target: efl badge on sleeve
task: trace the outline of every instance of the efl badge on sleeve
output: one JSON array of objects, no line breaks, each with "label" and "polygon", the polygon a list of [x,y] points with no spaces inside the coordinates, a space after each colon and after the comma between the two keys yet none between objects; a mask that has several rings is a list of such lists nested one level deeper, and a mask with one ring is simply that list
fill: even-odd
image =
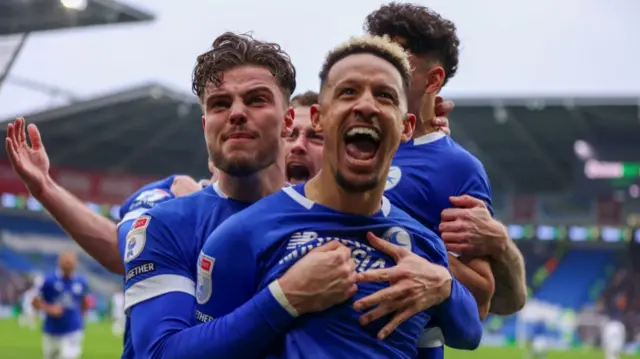
[{"label": "efl badge on sleeve", "polygon": [[215,259],[202,253],[201,253],[198,259],[197,277],[196,294],[196,299],[198,304],[205,304],[210,299],[212,292],[212,273]]},{"label": "efl badge on sleeve", "polygon": [[125,247],[124,262],[127,263],[134,259],[138,257],[143,250],[145,246],[146,240],[146,228],[148,227],[151,217],[146,215],[142,215],[135,220],[128,234],[127,234]]}]

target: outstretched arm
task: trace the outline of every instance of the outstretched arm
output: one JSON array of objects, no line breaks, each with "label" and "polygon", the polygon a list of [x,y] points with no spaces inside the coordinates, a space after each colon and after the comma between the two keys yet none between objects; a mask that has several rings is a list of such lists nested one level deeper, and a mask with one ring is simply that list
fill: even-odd
[{"label": "outstretched arm", "polygon": [[39,132],[36,126],[32,124],[28,126],[27,130],[32,146],[27,143],[25,133],[25,120],[20,118],[8,125],[5,143],[8,156],[14,170],[21,178],[33,196],[42,204],[58,223],[84,250],[101,264],[113,273],[124,274],[122,262],[117,247],[117,240],[116,225],[108,219],[94,212],[75,196],[54,182],[49,175],[49,160]]}]

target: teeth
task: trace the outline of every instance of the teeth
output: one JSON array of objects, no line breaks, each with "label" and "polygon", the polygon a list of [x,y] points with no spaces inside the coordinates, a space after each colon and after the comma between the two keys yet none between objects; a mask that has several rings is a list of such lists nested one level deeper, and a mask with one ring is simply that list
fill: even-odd
[{"label": "teeth", "polygon": [[379,136],[377,132],[370,128],[364,127],[356,127],[349,130],[346,135],[350,137],[358,135],[366,135],[370,137],[375,141],[379,141]]}]

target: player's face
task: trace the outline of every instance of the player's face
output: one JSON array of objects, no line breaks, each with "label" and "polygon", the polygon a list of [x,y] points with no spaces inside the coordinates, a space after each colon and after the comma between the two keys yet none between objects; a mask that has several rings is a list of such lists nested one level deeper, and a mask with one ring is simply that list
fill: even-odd
[{"label": "player's face", "polygon": [[424,57],[412,54],[407,48],[407,40],[401,37],[395,37],[392,40],[405,48],[409,55],[410,65],[413,70],[408,95],[407,93],[408,103],[408,112],[415,114],[420,114],[427,102],[434,100],[429,93],[436,93],[442,84],[434,75],[434,67],[429,60]]},{"label": "player's face", "polygon": [[355,54],[347,57],[335,64],[330,71],[321,98],[320,105],[312,110],[312,120],[317,129],[322,130],[325,136],[323,169],[332,170],[338,185],[346,190],[354,192],[368,191],[383,184],[393,156],[401,141],[407,141],[411,136],[415,122],[413,115],[407,115],[407,104],[401,75],[395,67],[385,60],[370,54]]},{"label": "player's face", "polygon": [[60,270],[65,274],[70,274],[75,270],[76,264],[76,258],[74,254],[68,253],[64,253],[60,255],[58,262]]},{"label": "player's face", "polygon": [[286,175],[288,182],[293,184],[302,183],[315,176],[320,169],[322,163],[323,147],[324,139],[322,134],[316,132],[311,123],[310,107],[298,107],[294,109],[295,116],[291,133],[285,137],[286,165]]},{"label": "player's face", "polygon": [[281,150],[281,138],[292,123],[293,111],[287,108],[287,103],[274,77],[266,68],[255,66],[240,66],[224,72],[223,81],[219,87],[209,86],[205,92],[203,104],[203,125],[210,158],[219,170],[233,176],[249,176],[273,164]]}]

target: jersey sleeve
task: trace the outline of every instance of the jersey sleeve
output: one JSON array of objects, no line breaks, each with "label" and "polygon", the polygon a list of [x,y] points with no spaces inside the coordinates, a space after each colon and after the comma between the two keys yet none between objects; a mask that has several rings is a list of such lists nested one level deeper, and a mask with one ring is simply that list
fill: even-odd
[{"label": "jersey sleeve", "polygon": [[457,171],[459,172],[457,178],[463,179],[456,191],[455,195],[463,195],[465,194],[481,200],[486,204],[489,211],[494,216],[494,211],[492,205],[492,195],[490,182],[485,169],[481,162],[476,158],[465,152],[469,156],[458,161]]},{"label": "jersey sleeve", "polygon": [[179,223],[174,226],[167,225],[166,223],[180,222],[177,218],[165,219],[172,214],[166,211],[155,217],[150,214],[146,214],[139,217],[133,222],[126,236],[123,259],[125,266],[125,311],[136,305],[153,298],[172,292],[180,292],[193,296],[195,292],[195,285],[191,267],[195,265],[194,260],[184,251],[193,240],[190,235],[186,238],[179,238],[182,228],[190,228],[189,223]]},{"label": "jersey sleeve", "polygon": [[[194,316],[194,296],[177,291],[149,299],[142,305],[131,307],[131,318],[132,338],[137,353],[146,358],[181,359],[232,358],[256,358],[264,356],[264,352],[274,341],[282,336],[296,318],[286,308],[286,299],[276,280],[240,306],[224,315],[213,317],[204,323],[198,324],[188,319]],[[224,242],[232,244],[224,254],[225,258],[220,257],[198,264],[198,280],[220,270],[220,261],[231,261],[233,266],[243,266],[252,256],[245,252],[239,254],[237,250],[246,249],[240,242],[248,243],[252,238],[244,238],[243,226],[229,226],[226,221],[209,236],[215,244],[217,238],[230,239]],[[199,282],[196,297],[200,304],[209,300],[212,292],[201,287]],[[215,278],[208,285],[224,299],[224,286],[220,282]],[[225,273],[231,286],[237,278],[232,267],[224,267],[223,280]],[[240,270],[243,279],[249,277],[255,265]]]}]

